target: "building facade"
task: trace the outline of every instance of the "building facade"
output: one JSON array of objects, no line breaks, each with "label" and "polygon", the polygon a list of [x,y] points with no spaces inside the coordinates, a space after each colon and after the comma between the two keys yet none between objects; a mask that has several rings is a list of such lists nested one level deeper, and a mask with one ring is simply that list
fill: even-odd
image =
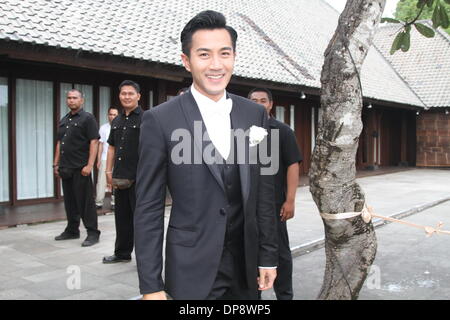
[{"label": "building facade", "polygon": [[[66,0],[44,1],[40,0],[12,1],[0,0],[3,10],[0,22],[0,205],[18,206],[43,202],[62,201],[61,182],[53,176],[52,165],[58,121],[68,112],[65,103],[65,94],[72,88],[80,89],[85,95],[85,110],[93,113],[101,125],[107,121],[106,113],[109,106],[118,106],[118,84],[127,78],[138,82],[142,87],[141,107],[148,109],[174,97],[179,89],[191,85],[190,75],[181,66],[179,33],[186,22],[197,13],[205,9],[222,11],[239,33],[235,74],[227,90],[244,97],[254,87],[266,87],[274,93],[274,117],[290,125],[295,132],[304,160],[301,166],[301,175],[308,174],[320,110],[320,72],[323,61],[323,53],[337,25],[338,13],[323,1],[283,1],[276,3],[258,0],[242,2],[237,0],[156,1],[140,3],[115,0],[98,2],[81,0],[76,3]],[[361,169],[381,166],[416,165],[416,112],[423,112],[423,103],[377,49],[371,48],[361,73],[364,101],[362,119],[364,126],[357,155],[357,167]],[[331,23],[324,25],[313,16],[319,13]],[[298,32],[307,26],[308,32]]]},{"label": "building facade", "polygon": [[[416,165],[422,167],[450,167],[450,40],[450,36],[443,30],[439,28],[435,31],[435,36],[429,39],[418,33],[414,27],[411,31],[411,49],[406,52],[400,52],[390,55],[389,51],[398,26],[389,24],[380,28],[375,39],[375,44],[396,71],[423,102],[425,109],[421,112],[417,112],[417,128],[416,132],[417,146],[417,160]],[[427,26],[432,29],[432,21],[419,21]]]}]

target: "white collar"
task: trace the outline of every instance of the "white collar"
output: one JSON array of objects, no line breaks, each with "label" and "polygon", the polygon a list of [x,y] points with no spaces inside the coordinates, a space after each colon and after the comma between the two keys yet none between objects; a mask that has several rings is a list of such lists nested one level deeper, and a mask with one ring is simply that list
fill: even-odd
[{"label": "white collar", "polygon": [[191,92],[198,106],[202,113],[204,112],[208,113],[223,114],[225,115],[230,114],[232,107],[232,100],[226,98],[226,89],[221,98],[217,102],[204,95],[197,90],[193,84],[191,86]]}]

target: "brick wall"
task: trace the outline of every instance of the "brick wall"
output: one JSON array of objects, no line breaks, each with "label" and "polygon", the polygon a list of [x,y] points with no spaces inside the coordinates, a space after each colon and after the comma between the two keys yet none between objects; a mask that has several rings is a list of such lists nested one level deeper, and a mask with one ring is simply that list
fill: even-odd
[{"label": "brick wall", "polygon": [[443,110],[439,110],[439,112],[424,112],[419,115],[417,119],[417,160],[416,165],[426,167],[450,167],[450,114],[446,115]]}]

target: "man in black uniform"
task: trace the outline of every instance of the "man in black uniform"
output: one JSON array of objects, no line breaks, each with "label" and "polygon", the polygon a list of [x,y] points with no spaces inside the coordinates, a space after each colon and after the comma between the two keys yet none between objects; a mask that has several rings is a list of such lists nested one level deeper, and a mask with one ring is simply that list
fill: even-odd
[{"label": "man in black uniform", "polygon": [[83,95],[79,90],[73,89],[67,93],[67,104],[71,111],[62,118],[59,124],[57,136],[58,140],[56,148],[53,166],[55,176],[61,177],[64,196],[64,201],[67,217],[68,224],[64,232],[54,239],[59,240],[77,239],[80,237],[79,228],[81,218],[87,230],[87,237],[81,246],[91,246],[99,241],[100,232],[97,228],[97,216],[93,192],[94,188],[91,175],[97,153],[99,136],[97,123],[93,115],[83,110],[82,106],[84,102]]},{"label": "man in black uniform", "polygon": [[134,245],[134,232],[133,221],[136,204],[135,183],[138,158],[138,151],[140,128],[140,124],[143,111],[138,104],[140,97],[140,88],[138,84],[129,80],[124,80],[119,87],[119,99],[123,108],[123,112],[116,117],[111,124],[106,170],[107,182],[115,188],[115,216],[116,236],[115,249],[114,254],[103,258],[103,263],[107,264],[121,262],[126,262],[131,261],[131,255]]},{"label": "man in black uniform", "polygon": [[[294,217],[295,205],[295,196],[299,181],[299,163],[303,160],[297,145],[295,135],[292,129],[285,124],[271,117],[270,112],[273,106],[273,101],[272,94],[269,90],[261,88],[256,88],[249,92],[248,98],[257,103],[265,107],[269,117],[269,124],[270,130],[278,129],[279,137],[278,145],[279,145],[278,153],[280,166],[275,178],[275,202],[276,212],[280,217],[278,220],[279,250],[279,254],[278,275],[274,283],[274,290],[278,300],[293,300],[292,277],[292,258],[289,243],[286,221]],[[271,143],[276,143],[272,138]]]}]

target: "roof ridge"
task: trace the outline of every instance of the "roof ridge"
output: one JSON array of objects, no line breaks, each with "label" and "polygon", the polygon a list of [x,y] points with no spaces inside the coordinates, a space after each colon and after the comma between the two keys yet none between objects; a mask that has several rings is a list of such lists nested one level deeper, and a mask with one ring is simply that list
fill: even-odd
[{"label": "roof ridge", "polygon": [[331,8],[340,15],[340,12],[327,1],[323,0],[319,0],[323,3],[324,3]]}]

